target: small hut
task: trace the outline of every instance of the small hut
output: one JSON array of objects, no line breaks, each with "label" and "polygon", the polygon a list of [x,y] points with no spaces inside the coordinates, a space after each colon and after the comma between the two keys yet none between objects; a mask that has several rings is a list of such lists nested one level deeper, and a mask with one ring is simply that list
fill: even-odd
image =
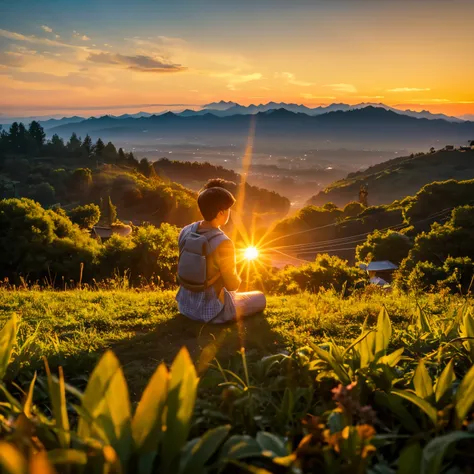
[{"label": "small hut", "polygon": [[112,235],[116,234],[125,237],[129,236],[132,232],[131,226],[127,225],[121,225],[117,226],[108,227],[100,226],[94,226],[91,231],[91,236],[94,238],[103,242],[109,239]]},{"label": "small hut", "polygon": [[382,286],[388,285],[392,282],[393,278],[393,272],[399,267],[388,260],[382,261],[373,261],[368,264],[369,265],[363,264],[359,267],[364,270],[368,273],[370,279],[370,283]]}]

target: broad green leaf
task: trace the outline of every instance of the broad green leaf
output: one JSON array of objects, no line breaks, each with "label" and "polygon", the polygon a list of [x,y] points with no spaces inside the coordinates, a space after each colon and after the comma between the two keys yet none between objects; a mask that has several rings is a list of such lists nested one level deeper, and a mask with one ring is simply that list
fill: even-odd
[{"label": "broad green leaf", "polygon": [[416,319],[416,326],[418,330],[422,333],[431,333],[432,331],[431,326],[429,320],[424,312],[420,306],[418,304],[417,308]]},{"label": "broad green leaf", "polygon": [[466,432],[459,431],[455,431],[446,435],[437,437],[433,439],[427,444],[423,450],[423,455],[421,469],[421,474],[440,474],[442,470],[442,466],[443,460],[447,451],[451,446],[453,444],[464,439],[470,439],[474,438],[474,435]]},{"label": "broad green leaf", "polygon": [[0,441],[0,463],[1,471],[7,474],[27,474],[28,470],[26,461],[22,454],[11,444],[6,442]]},{"label": "broad green leaf", "polygon": [[398,461],[398,465],[397,474],[419,474],[422,460],[422,449],[419,443],[412,443],[402,449]]},{"label": "broad green leaf", "polygon": [[433,395],[433,390],[432,381],[428,371],[423,360],[420,361],[414,373],[413,382],[414,386],[416,395],[424,400],[426,400]]},{"label": "broad green leaf", "polygon": [[70,435],[69,431],[70,429],[66,403],[64,380],[62,367],[59,367],[59,380],[53,377],[46,359],[44,359],[46,373],[49,393],[55,425],[58,431],[58,438],[60,446],[64,449],[68,448],[70,444]]},{"label": "broad green leaf", "polygon": [[456,378],[454,371],[454,364],[452,358],[444,369],[437,381],[435,389],[436,401],[437,402],[442,398],[446,391],[450,389]]},{"label": "broad green leaf", "polygon": [[167,406],[166,429],[163,437],[162,452],[162,469],[165,473],[170,469],[171,465],[175,460],[185,443],[189,433],[194,407],[196,396],[198,380],[195,368],[186,348],[182,348],[175,359],[171,367],[171,376],[170,380]]},{"label": "broad green leaf", "polygon": [[[107,351],[98,363],[91,376],[82,400],[82,405],[90,415],[99,429],[105,433],[111,446],[118,454],[122,463],[126,463],[130,454],[132,444],[131,427],[131,412],[128,389],[119,361],[111,351]],[[79,427],[79,436],[100,436],[94,432],[95,427],[82,418]]]},{"label": "broad green leaf", "polygon": [[343,352],[342,357],[345,357],[346,354],[358,344],[367,337],[370,333],[374,332],[374,330],[372,329],[364,332],[349,345]]},{"label": "broad green leaf", "polygon": [[437,421],[437,412],[435,408],[429,403],[415,394],[409,391],[396,389],[392,389],[391,393],[403,398],[409,401],[419,407],[430,419],[435,425]]},{"label": "broad green leaf", "polygon": [[317,356],[329,364],[342,384],[347,385],[351,383],[350,377],[343,365],[338,363],[334,358],[329,352],[322,349],[315,344],[311,344],[311,348],[315,351]]},{"label": "broad green leaf", "polygon": [[231,426],[229,425],[225,425],[208,431],[199,439],[197,443],[193,443],[191,448],[188,452],[185,447],[184,451],[181,455],[179,474],[200,474],[205,472],[205,465],[214,454],[220,447],[230,432]]},{"label": "broad green leaf", "polygon": [[420,428],[416,421],[409,411],[405,407],[402,402],[402,398],[396,396],[382,391],[375,391],[375,400],[377,405],[381,405],[387,407],[397,418],[403,426],[406,429],[414,433],[420,432]]},{"label": "broad green leaf", "polygon": [[289,454],[285,445],[284,441],[277,436],[271,433],[262,431],[262,432],[257,433],[256,439],[258,443],[262,449],[262,451],[270,452],[274,455],[271,457],[283,457]]},{"label": "broad green leaf", "polygon": [[457,391],[455,407],[457,415],[459,422],[462,422],[469,412],[474,402],[474,366],[472,366],[463,379]]},{"label": "broad green leaf", "polygon": [[0,332],[0,381],[4,379],[7,369],[16,340],[17,328],[17,319],[15,313],[7,322],[4,326]]},{"label": "broad green leaf", "polygon": [[30,384],[27,396],[23,407],[23,411],[25,415],[29,418],[31,418],[32,412],[31,414],[31,410],[33,406],[33,396],[35,384],[37,377],[37,373],[35,370],[34,376]]},{"label": "broad green leaf", "polygon": [[168,392],[169,374],[165,365],[161,364],[156,370],[144,391],[135,413],[132,423],[132,433],[136,449],[140,453],[156,452],[161,439],[163,427],[163,411],[166,403]]},{"label": "broad green leaf", "polygon": [[462,323],[460,327],[460,333],[461,337],[472,338],[467,340],[463,342],[463,345],[469,353],[472,361],[474,361],[474,319],[470,311],[466,311],[463,318]]},{"label": "broad green leaf", "polygon": [[75,449],[54,449],[47,452],[48,460],[54,465],[59,465],[64,464],[69,465],[73,464],[78,465],[86,465],[88,461],[87,452]]},{"label": "broad green leaf", "polygon": [[360,367],[362,368],[366,367],[373,362],[374,358],[374,354],[376,333],[377,332],[373,331],[368,334],[366,338],[361,341],[360,346]]},{"label": "broad green leaf", "polygon": [[250,457],[262,456],[262,449],[255,439],[246,435],[234,435],[228,439],[222,448],[219,458],[224,463],[229,460],[244,459]]},{"label": "broad green leaf", "polygon": [[396,350],[390,354],[382,357],[378,360],[378,363],[383,364],[385,364],[391,367],[395,367],[397,365],[401,358],[405,348],[401,348]]},{"label": "broad green leaf", "polygon": [[392,328],[389,316],[387,310],[384,308],[382,308],[379,314],[377,323],[375,339],[375,355],[380,356],[385,354],[388,348],[392,334]]}]

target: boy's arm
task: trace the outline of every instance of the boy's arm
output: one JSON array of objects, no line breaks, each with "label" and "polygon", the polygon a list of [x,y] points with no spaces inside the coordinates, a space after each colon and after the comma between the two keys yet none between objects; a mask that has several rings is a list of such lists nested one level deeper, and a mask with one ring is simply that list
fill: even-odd
[{"label": "boy's arm", "polygon": [[233,242],[229,240],[226,240],[219,245],[217,249],[218,263],[225,288],[229,291],[237,291],[241,283],[241,280],[237,273],[236,266],[235,251]]}]

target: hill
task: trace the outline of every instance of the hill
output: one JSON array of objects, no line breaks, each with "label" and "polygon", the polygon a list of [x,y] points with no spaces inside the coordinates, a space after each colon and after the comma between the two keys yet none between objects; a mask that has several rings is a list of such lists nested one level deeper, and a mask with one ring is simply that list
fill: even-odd
[{"label": "hill", "polygon": [[433,153],[420,154],[397,158],[369,167],[366,171],[349,174],[347,178],[335,182],[309,200],[307,204],[321,206],[330,201],[339,206],[343,206],[351,201],[358,200],[358,194],[361,185],[368,185],[369,195],[369,204],[374,205],[388,204],[396,200],[401,199],[408,195],[413,195],[425,185],[434,181],[444,181],[450,179],[462,180],[474,178],[474,150],[440,150]]},{"label": "hill", "polygon": [[[210,179],[220,178],[240,185],[242,180],[242,176],[234,171],[208,163],[188,162],[172,161],[165,158],[155,161],[153,165],[158,176],[169,179],[197,191]],[[246,183],[245,190],[245,200],[242,209],[247,214],[270,214],[272,219],[285,216],[288,212],[290,208],[290,202],[288,198],[282,196],[275,192]],[[233,189],[228,189],[236,196],[238,191],[237,186],[232,186]]]}]

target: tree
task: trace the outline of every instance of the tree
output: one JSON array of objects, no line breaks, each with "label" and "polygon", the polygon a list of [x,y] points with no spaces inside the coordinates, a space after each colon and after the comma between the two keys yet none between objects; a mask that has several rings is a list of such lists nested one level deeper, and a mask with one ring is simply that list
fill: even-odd
[{"label": "tree", "polygon": [[406,257],[413,246],[413,242],[408,236],[403,233],[390,230],[383,232],[377,230],[368,236],[366,242],[356,247],[356,257],[359,262],[366,262],[384,260],[388,260],[398,265]]},{"label": "tree", "polygon": [[94,152],[97,157],[101,157],[103,154],[103,153],[105,146],[103,141],[99,138],[96,143],[94,147]]},{"label": "tree", "polygon": [[101,215],[99,206],[95,204],[87,204],[89,205],[79,206],[73,209],[69,213],[69,217],[73,223],[77,224],[80,228],[85,229],[90,229],[98,223],[100,219]]},{"label": "tree", "polygon": [[112,203],[111,197],[109,196],[107,201],[104,205],[102,202],[103,209],[102,207],[102,215],[104,219],[106,225],[110,227],[116,222],[117,218],[117,210],[116,206]]},{"label": "tree", "polygon": [[118,157],[120,162],[122,163],[127,161],[127,158],[122,148],[120,147],[118,151]]},{"label": "tree", "polygon": [[434,151],[436,151],[434,147],[432,147],[430,149],[430,153],[432,154],[436,152]]},{"label": "tree", "polygon": [[92,154],[93,148],[91,137],[87,134],[82,144],[82,148],[85,152],[85,153],[88,157]]},{"label": "tree", "polygon": [[105,147],[103,151],[103,155],[105,159],[115,161],[117,158],[117,151],[115,147],[112,142],[109,141],[107,145]]},{"label": "tree", "polygon": [[55,157],[59,157],[63,156],[66,150],[63,139],[61,138],[56,134],[54,134],[48,144],[47,148],[50,153]]},{"label": "tree", "polygon": [[36,143],[38,147],[38,148],[42,148],[45,142],[46,135],[42,126],[36,121],[32,121],[29,126],[28,132],[30,136]]},{"label": "tree", "polygon": [[18,281],[20,275],[28,276],[32,281],[41,280],[46,277],[60,282],[61,278],[78,280],[80,264],[84,264],[86,271],[84,278],[90,277],[94,267],[99,248],[96,242],[73,225],[69,219],[51,210],[47,211],[39,204],[29,199],[8,199],[0,201],[0,278],[8,278],[13,282]]},{"label": "tree", "polygon": [[349,217],[356,217],[366,208],[359,202],[354,201],[349,203],[343,208],[344,216]]},{"label": "tree", "polygon": [[48,183],[43,182],[28,187],[27,197],[39,203],[43,206],[47,207],[52,205],[56,203],[56,196],[54,187]]},{"label": "tree", "polygon": [[71,178],[71,183],[74,191],[81,193],[86,193],[89,189],[92,183],[92,171],[88,168],[79,168],[73,171]]},{"label": "tree", "polygon": [[143,158],[139,163],[138,167],[138,171],[146,177],[150,177],[153,173],[152,172],[153,164],[149,162],[148,158]]},{"label": "tree", "polygon": [[20,144],[20,139],[19,126],[18,122],[13,122],[11,126],[10,127],[8,137],[9,135],[10,150],[14,151],[18,151]]},{"label": "tree", "polygon": [[76,156],[78,155],[81,149],[82,143],[80,139],[77,136],[75,132],[73,132],[66,146],[68,150],[71,155]]},{"label": "tree", "polygon": [[359,195],[359,201],[364,207],[368,207],[368,185],[366,184],[360,186]]}]

